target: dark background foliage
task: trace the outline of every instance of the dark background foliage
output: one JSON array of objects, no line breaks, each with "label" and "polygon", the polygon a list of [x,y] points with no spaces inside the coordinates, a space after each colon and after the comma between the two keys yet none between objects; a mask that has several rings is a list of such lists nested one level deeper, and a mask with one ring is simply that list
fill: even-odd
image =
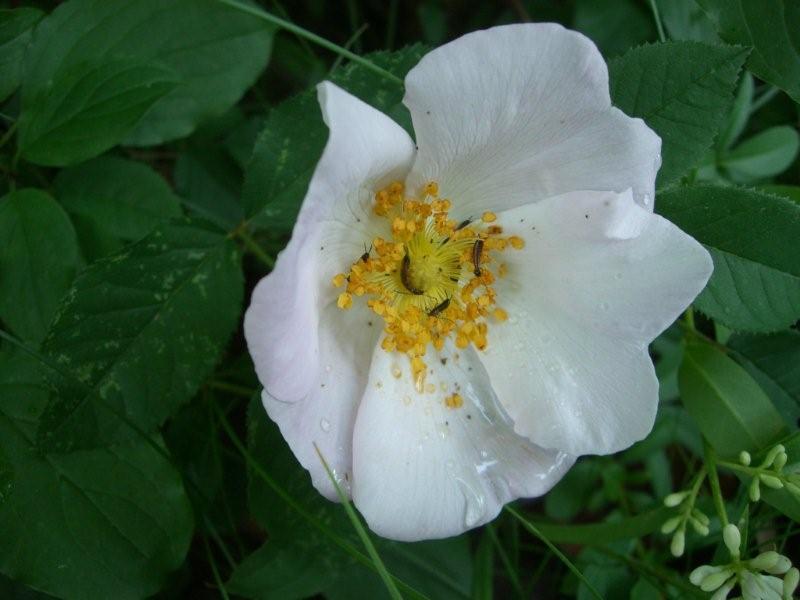
[{"label": "dark background foliage", "polygon": [[[706,598],[685,576],[697,565],[726,559],[716,515],[706,537],[687,531],[685,553],[676,559],[659,527],[676,511],[662,506],[664,496],[689,486],[702,468],[717,464],[727,514],[744,529],[747,554],[773,548],[799,557],[800,497],[764,487],[761,502],[748,503],[749,475],[730,466],[742,449],[758,458],[782,440],[789,456],[787,472],[800,461],[800,252],[800,162],[797,157],[800,89],[800,5],[792,0],[509,0],[505,2],[322,0],[240,2],[238,8],[217,0],[70,0],[66,2],[0,2],[0,422],[0,598],[373,598],[388,593],[344,509],[319,497],[258,402],[258,386],[241,334],[241,316],[254,284],[268,272],[289,233],[326,136],[312,86],[329,78],[410,128],[401,85],[387,73],[401,78],[427,50],[476,29],[512,22],[556,21],[591,36],[609,62],[612,99],[624,112],[644,118],[665,142],[655,209],[701,241],[713,255],[716,273],[689,313],[652,344],[663,402],[650,437],[614,457],[586,457],[543,499],[519,502],[490,525],[449,540],[404,545],[372,537],[372,542],[406,598]],[[711,487],[703,485],[696,504],[714,516]],[[279,27],[261,9],[291,24]],[[342,47],[367,61],[345,58]]]}]

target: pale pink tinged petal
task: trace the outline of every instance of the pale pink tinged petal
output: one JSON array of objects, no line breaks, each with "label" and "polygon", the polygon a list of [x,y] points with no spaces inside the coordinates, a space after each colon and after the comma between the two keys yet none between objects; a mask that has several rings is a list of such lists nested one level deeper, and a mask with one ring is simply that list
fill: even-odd
[{"label": "pale pink tinged petal", "polygon": [[293,366],[297,376],[310,379],[311,390],[301,402],[283,402],[274,398],[266,390],[262,394],[262,400],[269,415],[277,424],[301,465],[310,472],[314,486],[329,499],[338,500],[337,494],[314,448],[315,443],[335,475],[341,487],[348,493],[351,476],[351,455],[354,424],[358,405],[364,391],[373,350],[376,345],[382,326],[373,313],[365,310],[342,311],[331,303],[322,312],[318,334],[320,354],[323,362],[317,374],[313,374],[301,363]]},{"label": "pale pink tinged petal", "polygon": [[631,119],[610,105],[607,67],[597,48],[587,37],[554,24],[518,24],[470,33],[427,54],[407,76],[405,102],[412,115],[419,151],[408,181],[411,191],[431,180],[439,182],[440,195],[454,200],[454,217],[461,218],[480,215],[484,210],[504,210],[566,192],[588,189],[622,191],[631,187],[638,202],[652,206],[655,177],[660,164],[660,138],[639,119]]},{"label": "pale pink tinged petal", "polygon": [[[368,384],[358,412],[353,440],[353,499],[372,530],[384,537],[407,541],[453,536],[494,519],[505,503],[517,498],[537,496],[549,490],[575,461],[562,452],[544,450],[515,434],[498,403],[474,349],[459,351],[449,346],[438,356],[431,350],[426,357],[430,371],[427,376],[428,390],[420,394],[414,387],[407,356],[387,353],[379,348],[374,353]],[[446,408],[445,397],[458,391],[464,404],[457,408]]]},{"label": "pale pink tinged petal", "polygon": [[515,422],[515,430],[543,447],[560,449],[574,455],[618,452],[649,433],[656,412],[658,384],[646,346],[674,321],[704,287],[714,266],[706,249],[669,222],[637,205],[629,193],[576,192],[504,212],[497,216],[506,233],[519,235],[527,243],[522,251],[509,250],[496,257],[507,265],[507,276],[497,282],[498,304],[508,311],[509,321],[489,326],[489,347],[481,356],[501,402]]},{"label": "pale pink tinged petal", "polygon": [[413,143],[405,131],[383,114],[332,84],[324,82],[318,88],[324,118],[330,130],[329,139],[311,182],[288,246],[279,256],[273,272],[260,282],[254,292],[245,317],[245,334],[259,379],[270,395],[282,401],[298,401],[307,395],[320,367],[321,359],[317,328],[321,308],[334,299],[337,292],[330,283],[334,275],[347,269],[362,253],[383,223],[372,214],[371,205],[374,192],[390,180],[402,179],[410,167],[414,153]]}]

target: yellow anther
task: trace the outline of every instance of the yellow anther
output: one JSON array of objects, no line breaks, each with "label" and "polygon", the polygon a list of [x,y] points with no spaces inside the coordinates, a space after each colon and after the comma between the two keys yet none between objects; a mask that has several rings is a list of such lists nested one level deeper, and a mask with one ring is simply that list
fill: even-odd
[{"label": "yellow anther", "polygon": [[447,408],[454,409],[459,408],[463,406],[463,399],[459,393],[453,393],[445,398],[445,405]]},{"label": "yellow anther", "polygon": [[431,196],[437,196],[439,188],[438,187],[438,183],[434,182],[430,182],[424,186],[424,194]]},{"label": "yellow anther", "polygon": [[513,248],[519,250],[524,248],[525,244],[524,240],[520,237],[516,236],[509,237],[509,242]]},{"label": "yellow anther", "polygon": [[497,307],[499,308],[495,308],[493,312],[493,316],[499,321],[506,321],[508,318],[508,314],[504,309]]},{"label": "yellow anther", "polygon": [[332,280],[332,284],[336,287],[341,287],[345,284],[346,280],[346,276],[344,274],[340,273],[335,276],[334,276]]},{"label": "yellow anther", "polygon": [[488,211],[483,213],[481,220],[485,223],[490,223],[495,222],[497,218],[495,213]]},{"label": "yellow anther", "polygon": [[337,306],[341,309],[349,309],[352,305],[352,295],[346,292],[342,292],[338,297],[337,302]]}]

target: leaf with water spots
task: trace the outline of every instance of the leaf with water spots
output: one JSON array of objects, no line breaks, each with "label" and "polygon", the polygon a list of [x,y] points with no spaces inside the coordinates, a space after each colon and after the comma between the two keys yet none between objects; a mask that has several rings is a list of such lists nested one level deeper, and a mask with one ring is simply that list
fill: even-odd
[{"label": "leaf with water spots", "polygon": [[96,262],[79,275],[60,308],[41,350],[60,370],[51,377],[56,390],[39,423],[38,440],[43,448],[62,451],[79,447],[94,447],[132,438],[135,428],[151,432],[193,395],[215,365],[225,344],[237,326],[242,304],[243,286],[239,252],[234,243],[212,226],[189,220],[177,220],[165,225],[122,252]]},{"label": "leaf with water spots", "polygon": [[0,572],[21,583],[60,597],[84,600],[103,598],[126,600],[148,597],[162,588],[166,576],[184,561],[193,529],[192,515],[180,475],[156,448],[161,443],[159,437],[123,445],[58,455],[39,452],[35,445],[36,422],[43,411],[50,393],[45,381],[45,367],[25,353],[0,351]]}]

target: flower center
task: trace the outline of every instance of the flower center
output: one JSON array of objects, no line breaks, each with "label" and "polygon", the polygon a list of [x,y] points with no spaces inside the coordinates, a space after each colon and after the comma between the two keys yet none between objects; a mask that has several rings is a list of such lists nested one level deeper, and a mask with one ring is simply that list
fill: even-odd
[{"label": "flower center", "polygon": [[[463,349],[472,344],[479,350],[487,348],[488,322],[504,322],[509,315],[498,304],[494,286],[496,269],[498,277],[504,276],[505,266],[497,261],[497,254],[509,248],[522,249],[525,242],[517,236],[505,237],[492,212],[484,212],[480,219],[457,222],[449,218],[450,200],[438,198],[438,184],[431,182],[424,187],[421,199],[406,196],[403,184],[396,181],[375,194],[374,212],[387,220],[391,236],[374,238],[363,254],[354,261],[347,273],[340,273],[333,278],[333,286],[346,288],[338,297],[337,305],[342,309],[351,308],[354,296],[367,296],[367,306],[384,320],[384,337],[380,345],[388,352],[399,351],[409,356],[415,385],[419,393],[424,390],[427,367],[423,359],[430,343],[440,351],[448,338],[454,337],[456,347]],[[456,409],[462,403],[453,401],[446,406]]]}]

